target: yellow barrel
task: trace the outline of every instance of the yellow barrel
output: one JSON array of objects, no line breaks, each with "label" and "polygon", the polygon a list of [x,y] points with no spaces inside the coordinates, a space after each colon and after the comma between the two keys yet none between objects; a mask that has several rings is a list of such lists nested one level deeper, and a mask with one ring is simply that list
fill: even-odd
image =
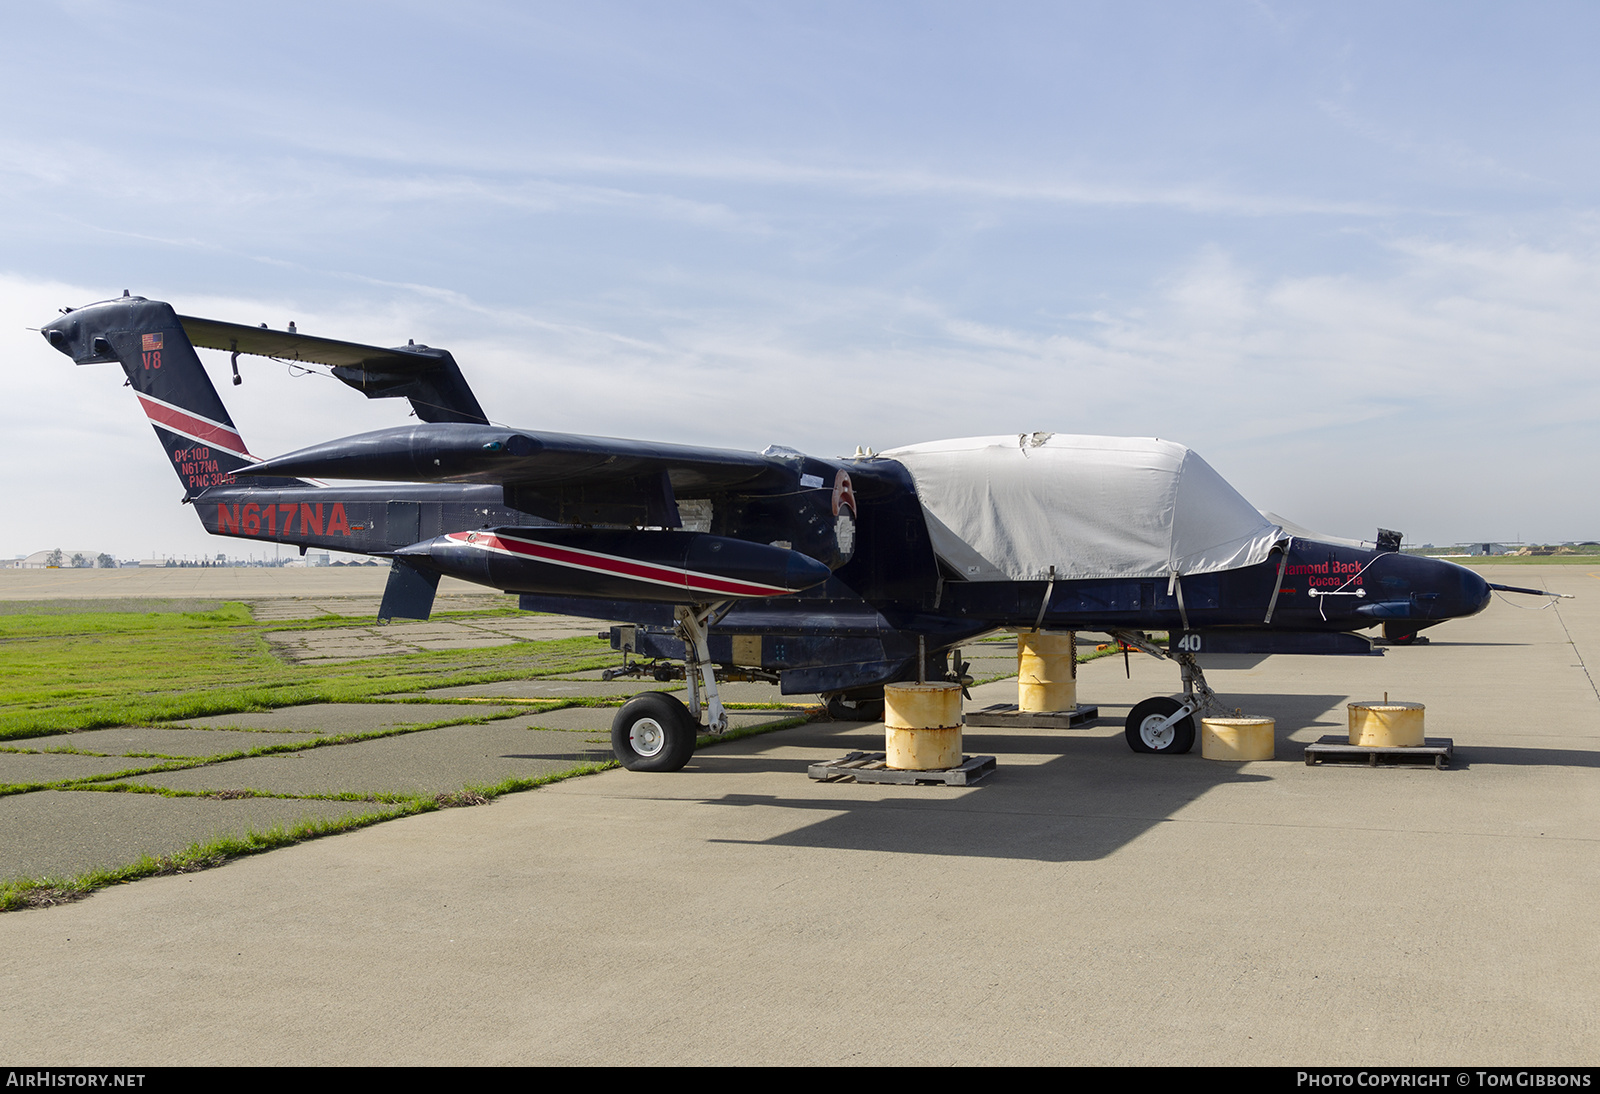
[{"label": "yellow barrel", "polygon": [[899,770],[941,770],[957,766],[962,762],[962,697],[959,683],[892,684],[885,686],[886,767]]},{"label": "yellow barrel", "polygon": [[1031,631],[1018,633],[1018,710],[1024,712],[1055,712],[1076,710],[1076,686],[1075,636],[1072,632],[1060,633]]},{"label": "yellow barrel", "polygon": [[1416,747],[1424,744],[1424,705],[1419,703],[1366,701],[1348,703],[1349,741],[1351,745],[1370,747]]},{"label": "yellow barrel", "polygon": [[1201,737],[1202,755],[1204,759],[1233,761],[1270,760],[1275,756],[1275,720],[1269,717],[1227,717],[1203,718],[1201,722]]}]

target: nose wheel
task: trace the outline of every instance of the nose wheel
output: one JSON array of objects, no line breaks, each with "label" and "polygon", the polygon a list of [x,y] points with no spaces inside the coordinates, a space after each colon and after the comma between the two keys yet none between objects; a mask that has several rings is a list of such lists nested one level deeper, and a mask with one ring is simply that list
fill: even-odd
[{"label": "nose wheel", "polygon": [[1186,754],[1192,747],[1195,735],[1194,715],[1187,713],[1175,720],[1172,716],[1184,710],[1184,705],[1175,699],[1167,697],[1153,697],[1138,704],[1132,709],[1125,723],[1125,739],[1133,751],[1150,754]]}]

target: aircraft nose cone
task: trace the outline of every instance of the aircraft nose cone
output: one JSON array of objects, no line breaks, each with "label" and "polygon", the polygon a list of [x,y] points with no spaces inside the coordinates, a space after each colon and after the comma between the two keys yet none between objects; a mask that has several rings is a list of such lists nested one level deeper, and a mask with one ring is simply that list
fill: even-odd
[{"label": "aircraft nose cone", "polygon": [[1462,614],[1467,615],[1477,614],[1486,608],[1490,600],[1492,593],[1488,582],[1479,574],[1464,567],[1461,582],[1462,603],[1465,609]]},{"label": "aircraft nose cone", "polygon": [[1433,584],[1438,593],[1438,598],[1435,603],[1434,617],[1442,619],[1470,616],[1481,612],[1489,603],[1491,592],[1488,582],[1478,573],[1466,567],[1442,561],[1434,564],[1449,567],[1445,572],[1440,573]]}]

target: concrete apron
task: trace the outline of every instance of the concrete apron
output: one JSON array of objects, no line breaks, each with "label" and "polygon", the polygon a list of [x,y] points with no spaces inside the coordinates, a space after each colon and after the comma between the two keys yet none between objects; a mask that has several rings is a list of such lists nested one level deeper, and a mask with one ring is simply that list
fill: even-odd
[{"label": "concrete apron", "polygon": [[[1589,671],[1600,665],[1600,581],[1577,567],[1508,570],[1489,579],[1589,594],[1549,612],[1517,611],[1497,601],[1483,616],[1438,627],[1429,646],[1392,649],[1384,659],[1286,658],[1207,674],[1227,702],[1278,719],[1278,761],[1234,764],[1130,753],[1119,722],[1134,701],[1178,688],[1172,666],[1135,657],[1128,682],[1119,656],[1082,667],[1079,692],[1106,714],[1098,726],[1072,732],[969,730],[968,749],[998,754],[1000,770],[974,789],[811,783],[805,765],[881,739],[881,727],[820,723],[703,752],[679,775],[607,773],[469,808],[428,814],[236,862],[217,870],[121,886],[74,905],[2,916],[0,1039],[32,1063],[423,1063],[1592,1063],[1600,998],[1600,937],[1589,914],[1600,869],[1600,793],[1595,784],[1600,703]],[[1456,738],[1453,769],[1304,767],[1297,746],[1344,726],[1344,702],[1383,694],[1427,704],[1429,734]]]}]

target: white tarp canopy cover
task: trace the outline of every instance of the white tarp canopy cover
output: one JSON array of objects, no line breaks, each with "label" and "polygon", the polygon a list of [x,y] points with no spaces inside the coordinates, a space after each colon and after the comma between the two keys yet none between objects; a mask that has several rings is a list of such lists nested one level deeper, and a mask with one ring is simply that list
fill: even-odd
[{"label": "white tarp canopy cover", "polygon": [[1262,562],[1284,534],[1193,452],[1183,445],[1155,439],[1037,433],[961,439],[915,445],[881,453],[908,468],[924,509],[935,552],[967,580],[1043,580],[1053,568],[1058,579],[1184,575],[1233,569]]}]

